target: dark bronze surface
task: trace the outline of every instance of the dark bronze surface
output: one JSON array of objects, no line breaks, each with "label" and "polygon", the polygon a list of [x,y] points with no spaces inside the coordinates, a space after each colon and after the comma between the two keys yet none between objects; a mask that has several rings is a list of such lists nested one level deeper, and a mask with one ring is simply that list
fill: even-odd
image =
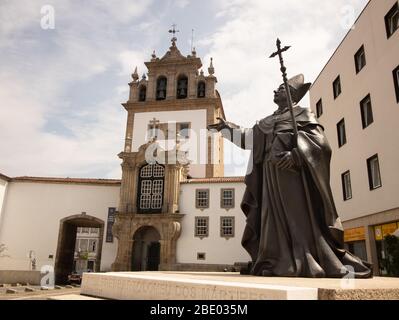
[{"label": "dark bronze surface", "polygon": [[335,278],[349,277],[364,278],[372,277],[371,265],[355,256],[344,249],[344,234],[342,225],[336,210],[330,185],[330,162],[332,150],[324,134],[324,130],[310,109],[290,104],[286,89],[288,87],[295,103],[299,102],[309,89],[310,84],[304,84],[304,75],[298,75],[280,86],[275,92],[274,101],[278,106],[278,110],[273,114],[263,119],[247,130],[218,117],[219,123],[208,126],[208,129],[221,131],[223,136],[241,148],[251,150],[251,154],[248,172],[245,178],[246,189],[240,206],[247,218],[246,225],[241,243],[253,259],[248,265],[247,273],[258,276],[304,277],[320,278],[324,277]]}]

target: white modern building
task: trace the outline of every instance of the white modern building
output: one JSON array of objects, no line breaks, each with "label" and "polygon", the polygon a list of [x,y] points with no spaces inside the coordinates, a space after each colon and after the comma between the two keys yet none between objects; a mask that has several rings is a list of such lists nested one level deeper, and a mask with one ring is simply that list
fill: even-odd
[{"label": "white modern building", "polygon": [[345,227],[345,239],[350,249],[363,258],[373,262],[376,273],[385,271],[381,264],[386,255],[382,240],[386,235],[394,233],[399,227],[399,199],[398,195],[399,185],[399,133],[398,129],[399,107],[399,8],[398,0],[371,0],[319,75],[310,90],[311,106],[323,126],[333,150],[331,169],[331,183],[337,208]]}]

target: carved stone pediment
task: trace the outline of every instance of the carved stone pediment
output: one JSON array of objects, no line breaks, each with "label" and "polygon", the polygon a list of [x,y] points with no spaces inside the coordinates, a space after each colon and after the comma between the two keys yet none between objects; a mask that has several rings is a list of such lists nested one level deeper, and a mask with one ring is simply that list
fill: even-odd
[{"label": "carved stone pediment", "polygon": [[187,58],[182,55],[176,46],[171,46],[169,50],[166,53],[160,60],[160,62],[166,62],[180,60],[185,61]]}]

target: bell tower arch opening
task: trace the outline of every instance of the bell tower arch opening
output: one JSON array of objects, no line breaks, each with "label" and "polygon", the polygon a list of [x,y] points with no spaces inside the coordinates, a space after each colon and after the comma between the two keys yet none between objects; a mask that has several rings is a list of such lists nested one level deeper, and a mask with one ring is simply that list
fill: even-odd
[{"label": "bell tower arch opening", "polygon": [[188,77],[184,75],[180,75],[177,80],[177,87],[176,98],[179,99],[183,99],[187,98],[188,88]]}]

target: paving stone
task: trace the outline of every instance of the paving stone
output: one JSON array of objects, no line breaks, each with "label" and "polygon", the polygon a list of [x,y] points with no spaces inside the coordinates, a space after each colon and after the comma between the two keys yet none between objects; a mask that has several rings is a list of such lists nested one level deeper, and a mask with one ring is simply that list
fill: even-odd
[{"label": "paving stone", "polygon": [[17,292],[17,290],[9,288],[6,290],[7,295],[8,294],[16,294]]}]

